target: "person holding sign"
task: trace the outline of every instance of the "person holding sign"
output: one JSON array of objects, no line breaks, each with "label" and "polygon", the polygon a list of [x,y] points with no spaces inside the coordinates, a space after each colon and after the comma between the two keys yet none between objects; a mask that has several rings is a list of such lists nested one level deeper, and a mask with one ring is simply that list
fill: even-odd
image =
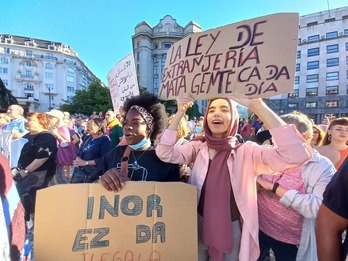
[{"label": "person holding sign", "polygon": [[125,184],[125,182],[130,180],[135,181],[179,181],[180,177],[179,168],[177,164],[164,163],[158,158],[152,145],[159,133],[164,129],[167,124],[167,119],[164,106],[159,102],[158,98],[147,93],[134,96],[126,100],[124,107],[126,115],[123,124],[123,131],[127,145],[120,145],[116,147],[103,157],[103,174],[99,180],[100,184],[109,191],[120,191]]},{"label": "person holding sign", "polygon": [[231,99],[227,98],[221,98],[211,99],[208,104],[204,120],[204,131],[205,135],[181,146],[174,146],[175,142],[178,123],[189,107],[193,104],[192,99],[187,93],[181,98],[177,99],[178,111],[170,126],[164,132],[156,148],[156,153],[161,160],[172,163],[185,164],[194,163],[189,183],[197,186],[198,200],[198,232],[199,241],[198,250],[199,261],[206,260],[238,260],[245,261],[256,260],[259,256],[257,199],[256,192],[255,178],[259,173],[275,174],[298,166],[302,164],[313,156],[313,151],[293,125],[288,125],[266,106],[262,99],[254,99],[232,98],[237,102],[254,111],[269,129],[278,146],[271,147],[262,147],[253,142],[239,143],[236,138],[238,126],[238,112]]}]

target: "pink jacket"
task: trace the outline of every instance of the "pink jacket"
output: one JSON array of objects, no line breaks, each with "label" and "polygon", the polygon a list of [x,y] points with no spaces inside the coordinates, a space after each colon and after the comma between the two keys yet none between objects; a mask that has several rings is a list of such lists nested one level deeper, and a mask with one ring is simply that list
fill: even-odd
[{"label": "pink jacket", "polygon": [[[247,142],[231,152],[228,164],[231,182],[237,205],[243,220],[240,253],[238,258],[242,261],[249,261],[256,260],[259,256],[259,249],[258,236],[259,228],[258,223],[257,200],[256,184],[255,179],[258,174],[275,174],[298,166],[312,158],[313,152],[310,147],[296,130],[295,126],[291,125],[286,125],[270,130],[273,138],[278,145],[274,147],[262,147],[253,142]],[[165,162],[178,163],[194,163],[189,183],[197,187],[198,199],[207,173],[209,161],[209,157],[207,144],[200,141],[194,141],[178,146],[174,146],[176,139],[176,131],[166,129],[159,143],[156,148],[156,153],[161,160]]]}]

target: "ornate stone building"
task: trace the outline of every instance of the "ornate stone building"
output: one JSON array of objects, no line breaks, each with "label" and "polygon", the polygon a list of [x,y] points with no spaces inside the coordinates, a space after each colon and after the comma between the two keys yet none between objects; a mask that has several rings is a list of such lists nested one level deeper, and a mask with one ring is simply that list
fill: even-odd
[{"label": "ornate stone building", "polygon": [[92,81],[98,80],[97,78],[71,47],[61,43],[27,37],[4,34],[0,36],[0,77],[6,86],[17,99],[19,103],[30,111],[47,111],[52,108],[58,108],[61,103],[69,102],[74,95],[75,90],[86,89]]}]

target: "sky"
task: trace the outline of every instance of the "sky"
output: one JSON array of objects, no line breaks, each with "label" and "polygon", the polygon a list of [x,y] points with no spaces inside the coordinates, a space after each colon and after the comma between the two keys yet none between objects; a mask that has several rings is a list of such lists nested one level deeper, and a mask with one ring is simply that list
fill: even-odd
[{"label": "sky", "polygon": [[180,0],[172,1],[136,0],[130,1],[108,0],[62,0],[58,1],[36,0],[0,0],[1,5],[0,24],[0,34],[18,35],[30,38],[36,38],[50,41],[61,42],[71,47],[87,65],[92,72],[107,85],[107,74],[115,64],[132,51],[132,38],[135,26],[144,20],[154,28],[165,15],[171,15],[181,27],[185,27],[191,20],[200,25],[202,29],[206,30],[252,18],[283,12],[296,12],[301,16],[331,9],[348,6],[348,0],[218,0]]}]

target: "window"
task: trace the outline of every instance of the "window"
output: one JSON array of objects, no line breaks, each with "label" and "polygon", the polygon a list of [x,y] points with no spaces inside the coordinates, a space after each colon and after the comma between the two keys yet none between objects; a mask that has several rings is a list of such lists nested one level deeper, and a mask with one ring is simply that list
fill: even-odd
[{"label": "window", "polygon": [[67,82],[74,82],[74,77],[72,76],[67,76],[66,78]]},{"label": "window", "polygon": [[158,66],[155,66],[154,69],[154,74],[158,74],[158,68],[159,70]]},{"label": "window", "polygon": [[319,61],[310,61],[312,62],[308,62],[307,65],[307,70],[315,69],[319,68]]},{"label": "window", "polygon": [[74,68],[70,67],[68,67],[67,70],[68,73],[72,73],[72,75],[75,71]]},{"label": "window", "polygon": [[137,47],[140,47],[140,41],[137,41]]},{"label": "window", "polygon": [[0,63],[3,64],[8,64],[8,59],[5,57],[3,57],[0,59]]},{"label": "window", "polygon": [[326,101],[325,103],[325,107],[338,107],[338,101]]},{"label": "window", "polygon": [[8,74],[8,68],[0,67],[0,74]]},{"label": "window", "polygon": [[10,48],[6,47],[4,47],[4,53],[8,53],[9,55],[10,51]]},{"label": "window", "polygon": [[162,57],[162,63],[165,63],[166,59],[166,54],[163,54]]},{"label": "window", "polygon": [[137,51],[136,56],[137,61],[141,60],[140,59],[140,53],[138,52]]},{"label": "window", "polygon": [[[140,73],[140,65],[139,64],[137,64],[137,74],[139,74]],[[138,79],[139,80],[139,79]],[[139,81],[138,81],[139,82]]]},{"label": "window", "polygon": [[159,47],[159,45],[158,44],[154,44],[154,49],[158,49]]},{"label": "window", "polygon": [[338,37],[338,32],[336,31],[332,32],[330,32],[326,33],[326,38],[334,38]]},{"label": "window", "polygon": [[288,106],[289,109],[298,109],[298,103],[289,103]]},{"label": "window", "polygon": [[306,96],[317,96],[318,94],[318,88],[316,87],[312,88],[307,88],[306,91]]},{"label": "window", "polygon": [[25,97],[27,98],[32,97],[34,97],[34,94],[32,93],[25,93]]},{"label": "window", "polygon": [[329,67],[338,66],[339,64],[339,58],[330,58],[332,59],[327,59],[327,65],[325,66]]},{"label": "window", "polygon": [[311,48],[313,49],[308,49],[308,55],[306,56],[310,57],[319,55],[319,48]]},{"label": "window", "polygon": [[67,87],[67,92],[74,92],[75,91],[74,87],[68,86]]},{"label": "window", "polygon": [[26,56],[30,57],[34,56],[33,55],[31,50],[27,50],[26,51],[25,50]]},{"label": "window", "polygon": [[306,108],[317,108],[317,102],[306,102],[305,105]]},{"label": "window", "polygon": [[164,43],[164,49],[168,49],[173,45],[171,43]]},{"label": "window", "polygon": [[3,82],[6,87],[8,87],[8,80],[6,79],[2,79]]},{"label": "window", "polygon": [[300,71],[300,64],[298,62],[296,65],[296,71]]},{"label": "window", "polygon": [[25,70],[25,77],[28,78],[33,78],[32,73],[33,72],[29,70]]},{"label": "window", "polygon": [[298,38],[298,43],[297,41],[298,45],[301,44],[301,38]]},{"label": "window", "polygon": [[154,79],[153,85],[154,84],[153,86],[153,90],[154,94],[158,94],[159,83],[158,79]]},{"label": "window", "polygon": [[318,74],[314,74],[310,75],[307,75],[306,78],[306,83],[309,83],[318,82],[319,76]]},{"label": "window", "polygon": [[[345,45],[345,48],[347,52],[348,50],[348,41]],[[5,49],[5,48],[4,47],[4,49]]]},{"label": "window", "polygon": [[299,76],[295,76],[295,84],[299,84],[300,78]]},{"label": "window", "polygon": [[326,95],[334,95],[338,94],[338,86],[327,86],[326,89]]},{"label": "window", "polygon": [[338,80],[339,78],[339,72],[328,72],[326,75],[326,80],[329,81],[334,80]]},{"label": "window", "polygon": [[158,55],[154,55],[154,63],[157,63],[158,61]]},{"label": "window", "polygon": [[346,56],[346,65],[348,65],[348,56]]},{"label": "window", "polygon": [[30,61],[26,61],[25,64],[26,67],[32,67],[32,63]]},{"label": "window", "polygon": [[348,35],[348,29],[345,29],[344,31],[344,35]]},{"label": "window", "polygon": [[29,83],[27,83],[26,85],[25,83],[24,90],[27,91],[33,91],[34,89],[33,85]]},{"label": "window", "polygon": [[53,69],[53,65],[50,63],[46,63],[45,65],[45,69]]},{"label": "window", "polygon": [[294,89],[293,92],[288,94],[288,97],[292,98],[300,96],[299,95],[299,89]]},{"label": "window", "polygon": [[319,35],[312,35],[314,36],[309,36],[308,38],[308,42],[312,42],[319,41]]},{"label": "window", "polygon": [[301,51],[297,51],[297,59],[300,59],[301,57]]},{"label": "window", "polygon": [[338,52],[339,48],[338,50],[338,44],[333,44],[335,45],[329,45],[326,47],[327,51],[327,53],[333,53]]},{"label": "window", "polygon": [[46,79],[53,79],[53,73],[49,72],[46,72],[45,75]]}]

